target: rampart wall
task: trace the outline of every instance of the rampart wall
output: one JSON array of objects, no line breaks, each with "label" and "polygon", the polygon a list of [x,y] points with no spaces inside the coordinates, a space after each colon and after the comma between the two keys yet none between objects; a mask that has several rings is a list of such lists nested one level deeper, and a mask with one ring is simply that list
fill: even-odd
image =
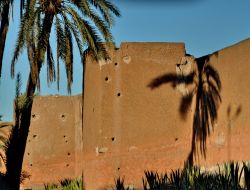
[{"label": "rampart wall", "polygon": [[[142,184],[141,179],[146,169],[162,172],[182,167],[191,149],[192,126],[195,102],[195,97],[191,106],[185,113],[185,117],[180,111],[180,106],[183,95],[182,87],[169,82],[172,78],[164,78],[175,75],[177,71],[177,66],[186,55],[184,43],[122,43],[119,49],[110,50],[110,59],[96,63],[88,59],[85,70],[84,110],[82,123],[81,96],[65,97],[36,97],[32,113],[31,127],[25,157],[25,168],[31,175],[31,179],[26,181],[27,188],[30,184],[38,186],[45,183],[59,180],[63,178],[73,178],[81,175],[82,168],[86,190],[97,190],[107,188],[114,184],[114,179],[119,176],[125,176],[125,183],[139,189]],[[214,53],[208,56],[209,64],[213,66],[219,74],[222,85],[221,96],[222,100],[218,112],[218,120],[212,133],[207,142],[207,159],[197,158],[196,163],[209,167],[230,160],[250,160],[249,136],[250,132],[250,103],[249,99],[250,89],[250,40],[246,40],[237,44]],[[154,81],[162,84],[152,87]]]},{"label": "rampart wall", "polygon": [[32,187],[36,189],[38,188],[42,188],[44,184],[51,183],[56,183],[66,178],[76,178],[82,175],[82,160],[81,156],[82,148],[82,100],[81,96],[73,96],[69,97],[65,96],[48,96],[44,97],[35,97],[35,99],[32,110],[31,123],[24,159],[24,170],[30,175],[30,179],[27,179],[23,185],[27,188]]}]

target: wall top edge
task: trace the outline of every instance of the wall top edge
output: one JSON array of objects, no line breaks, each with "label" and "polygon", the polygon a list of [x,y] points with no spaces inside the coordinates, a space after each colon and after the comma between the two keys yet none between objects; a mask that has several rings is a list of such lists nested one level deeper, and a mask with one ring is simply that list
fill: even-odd
[{"label": "wall top edge", "polygon": [[250,46],[250,38],[246,38],[246,39],[240,41],[232,44],[230,45],[217,50],[218,51],[211,52],[213,53],[208,54],[198,57],[198,59],[201,58],[209,56],[209,57],[214,55],[218,56],[218,53],[221,52],[225,51],[226,50],[235,48],[239,47]]},{"label": "wall top edge", "polygon": [[48,95],[38,95],[34,97],[37,98],[51,98],[49,97],[54,98],[61,97],[59,98],[66,97],[73,97],[71,98],[77,97],[81,97],[82,95],[83,94],[69,95],[65,95],[55,94],[52,94]]},{"label": "wall top edge", "polygon": [[[121,42],[119,47],[116,48],[118,49],[122,49],[122,47],[126,47],[127,45],[132,46],[139,46],[144,45],[142,46],[160,45],[177,46],[182,46],[185,50],[185,43],[183,42]],[[246,44],[250,43],[250,38],[246,38],[246,39],[236,42],[228,46],[224,47],[221,48],[216,51],[215,51],[210,54],[204,55],[200,57],[212,55],[217,53],[218,52],[226,49],[233,48],[237,46]],[[192,52],[187,52],[190,54],[192,54]]]},{"label": "wall top edge", "polygon": [[240,41],[232,44],[223,48],[220,49],[214,52],[215,53],[226,49],[233,48],[239,46],[245,45],[246,44],[250,44],[250,38],[246,38],[246,39]]},{"label": "wall top edge", "polygon": [[121,42],[120,47],[116,48],[119,49],[121,49],[126,46],[133,46],[131,47],[136,46],[134,47],[139,46],[163,46],[161,45],[165,46],[163,45],[170,46],[182,46],[180,47],[185,48],[185,43],[181,42]]},{"label": "wall top edge", "polygon": [[134,41],[136,42],[121,42],[120,46],[128,44],[130,45],[133,44],[131,45],[136,44],[134,45],[139,44],[167,44],[178,45],[182,44],[180,45],[185,45],[185,43],[183,42],[152,42],[154,41],[150,42],[145,42],[147,41],[143,42],[138,42]]}]

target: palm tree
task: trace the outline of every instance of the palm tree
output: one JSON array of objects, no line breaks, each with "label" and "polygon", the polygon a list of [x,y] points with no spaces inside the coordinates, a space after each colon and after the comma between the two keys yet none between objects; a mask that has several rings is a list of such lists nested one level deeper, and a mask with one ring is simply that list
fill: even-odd
[{"label": "palm tree", "polygon": [[[190,152],[186,161],[186,166],[193,166],[195,156],[199,153],[206,159],[206,142],[207,138],[210,134],[211,130],[213,130],[215,123],[217,119],[217,112],[219,104],[221,101],[220,93],[221,87],[221,83],[220,78],[218,73],[209,63],[209,56],[205,56],[194,60],[194,63],[198,71],[193,71],[186,75],[179,75],[175,73],[169,73],[156,78],[148,85],[152,89],[154,89],[165,83],[172,83],[172,86],[175,87],[181,84],[194,84],[195,87],[187,94],[185,94],[182,98],[180,106],[180,112],[181,116],[185,116],[189,107],[191,106],[193,98],[195,97],[195,111],[193,116],[192,139],[191,144],[191,148]],[[189,55],[186,56],[190,57]]]},{"label": "palm tree", "polygon": [[114,22],[114,16],[120,16],[118,8],[108,0],[29,0],[25,7],[25,11],[22,19],[12,63],[12,76],[14,76],[14,66],[22,50],[27,47],[29,61],[30,63],[30,72],[26,90],[26,95],[29,103],[25,110],[20,113],[19,142],[16,149],[17,153],[16,159],[12,164],[14,169],[7,171],[6,176],[13,181],[14,188],[19,188],[23,158],[30,124],[31,112],[35,90],[39,87],[39,77],[40,71],[45,60],[45,53],[47,58],[48,83],[55,81],[55,70],[53,54],[50,45],[50,37],[52,26],[55,26],[57,50],[57,81],[59,81],[59,58],[65,63],[68,85],[68,92],[70,93],[73,80],[73,38],[75,39],[83,64],[87,53],[97,60],[108,57],[103,40],[112,44],[113,40],[110,29]]},{"label": "palm tree", "polygon": [[[15,111],[15,123],[12,127],[10,131],[9,135],[4,142],[3,146],[4,154],[4,161],[6,169],[6,172],[4,176],[5,181],[9,184],[15,183],[12,178],[11,179],[10,173],[15,170],[14,166],[12,165],[17,161],[18,151],[15,149],[17,148],[19,143],[20,143],[19,139],[20,115],[21,113],[29,103],[30,102],[25,101],[25,97],[21,96],[20,97],[21,85],[21,75],[22,74],[18,73],[16,83],[16,94],[14,103]],[[21,172],[20,177],[20,182],[22,182],[29,175],[24,172]]]},{"label": "palm tree", "polygon": [[[0,3],[0,24],[1,22],[0,29],[0,79],[1,77],[2,64],[4,52],[6,40],[9,24],[9,16],[11,8],[13,5],[14,0],[1,0]],[[22,11],[24,7],[24,5],[26,0],[20,0],[20,16],[22,16]]]}]

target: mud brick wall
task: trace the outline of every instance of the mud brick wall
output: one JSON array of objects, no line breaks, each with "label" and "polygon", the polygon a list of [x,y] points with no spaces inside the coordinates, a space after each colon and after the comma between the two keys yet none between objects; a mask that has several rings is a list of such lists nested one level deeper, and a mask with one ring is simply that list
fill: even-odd
[{"label": "mud brick wall", "polygon": [[32,110],[31,123],[24,159],[24,170],[31,174],[30,178],[25,181],[24,185],[26,188],[31,187],[39,188],[44,184],[52,182],[57,182],[66,178],[75,178],[81,176],[81,167],[82,135],[82,100],[81,96],[74,96],[70,97],[64,96],[49,96],[41,97],[39,96],[35,98]]},{"label": "mud brick wall", "polygon": [[[88,58],[85,69],[85,82],[83,120],[82,119],[82,96],[65,97],[53,96],[35,98],[32,114],[31,127],[25,155],[24,169],[31,174],[31,179],[26,181],[25,187],[38,186],[50,182],[56,182],[62,178],[73,178],[83,173],[86,190],[98,190],[107,188],[114,184],[114,179],[119,176],[125,177],[125,184],[139,188],[143,185],[141,179],[146,169],[162,172],[182,167],[191,148],[192,127],[195,102],[193,97],[192,106],[187,110],[185,118],[180,114],[180,106],[183,93],[182,87],[173,85],[165,78],[165,83],[152,89],[150,85],[155,79],[168,74],[173,75],[177,73],[177,66],[186,54],[184,43],[122,43],[120,48],[109,50],[111,59],[96,62]],[[221,96],[222,100],[218,112],[218,120],[212,133],[207,142],[207,156],[205,160],[200,157],[196,159],[196,163],[209,167],[230,160],[250,160],[250,137],[250,103],[249,99],[250,89],[250,39],[208,55],[209,63],[218,71],[222,84]]]},{"label": "mud brick wall", "polygon": [[[141,179],[146,169],[155,170],[161,172],[182,167],[191,148],[192,126],[195,102],[193,97],[193,104],[188,110],[185,118],[181,117],[180,105],[183,94],[169,83],[165,83],[154,89],[149,88],[149,84],[155,79],[167,74],[176,74],[177,67],[185,53],[184,43],[122,43],[120,48],[110,51],[111,59],[94,64],[91,59],[86,65],[84,104],[84,131],[83,135],[84,155],[84,175],[87,189],[100,189],[111,186],[114,182],[114,178],[120,176],[125,178],[125,183],[139,188],[143,185]],[[218,119],[215,128],[207,142],[207,156],[205,160],[200,157],[196,159],[196,163],[209,167],[230,160],[250,160],[249,142],[250,128],[250,103],[249,99],[250,89],[250,39],[226,48],[207,56],[210,64],[216,69],[220,76],[222,84],[221,96],[222,100],[218,112]],[[230,125],[232,131],[228,130]]]}]

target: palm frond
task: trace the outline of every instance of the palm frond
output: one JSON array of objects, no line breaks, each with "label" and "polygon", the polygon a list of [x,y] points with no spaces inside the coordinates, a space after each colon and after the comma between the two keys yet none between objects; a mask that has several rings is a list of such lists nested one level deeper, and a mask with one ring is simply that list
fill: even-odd
[{"label": "palm frond", "polygon": [[23,12],[25,9],[25,7],[29,7],[30,0],[20,0],[20,16],[22,19],[23,13]]},{"label": "palm frond", "polygon": [[89,4],[85,1],[79,1],[81,2],[76,1],[78,2],[74,2],[77,8],[80,9],[81,13],[85,16],[92,20],[93,23],[97,28],[102,35],[106,42],[112,42],[113,40],[113,39],[112,35],[110,31],[110,27],[108,23],[99,16],[94,10],[90,8]]},{"label": "palm frond", "polygon": [[35,0],[30,0],[29,7],[27,7],[27,10],[21,20],[19,33],[18,34],[16,45],[14,52],[14,54],[11,63],[11,76],[14,77],[15,71],[15,64],[24,47],[26,38],[25,37],[26,32],[30,31],[34,23],[35,19],[35,14],[34,10],[35,6]]},{"label": "palm frond", "polygon": [[36,54],[36,59],[39,66],[44,62],[45,55],[49,41],[50,34],[53,22],[53,15],[47,14],[45,14],[45,15],[42,22],[42,29],[39,34]]},{"label": "palm frond", "polygon": [[54,60],[52,52],[50,45],[51,44],[48,44],[47,49],[47,81],[49,85],[50,83],[55,81],[56,76],[55,73],[55,69]]},{"label": "palm frond", "polygon": [[66,43],[66,56],[65,63],[67,78],[67,87],[68,93],[71,93],[71,86],[73,82],[73,48],[72,37],[70,31],[70,29],[66,26],[68,25],[65,25],[65,29]]},{"label": "palm frond", "polygon": [[8,29],[9,25],[9,18],[10,6],[11,6],[9,1],[3,1],[5,2],[1,2],[0,15],[0,23],[1,21],[0,30],[0,39],[1,37],[0,46],[0,78],[1,76],[2,66],[4,53],[6,40],[7,36]]},{"label": "palm frond", "polygon": [[121,16],[120,13],[119,9],[113,4],[110,1],[106,0],[88,0],[88,2],[94,6],[99,9],[103,17],[110,27],[111,26],[114,24],[114,19],[112,14],[111,14],[112,12],[115,16],[119,17]]},{"label": "palm frond", "polygon": [[93,54],[93,58],[97,60],[102,59],[108,59],[109,57],[105,47],[103,43],[102,42],[101,38],[98,34],[95,28],[87,21],[83,19],[79,15],[71,6],[67,11],[68,13],[72,18],[72,19],[76,25],[79,29],[80,33],[82,37],[82,42],[86,41],[88,47],[92,53]]},{"label": "palm frond", "polygon": [[86,42],[81,40],[84,40],[82,39],[78,29],[74,24],[69,21],[71,20],[68,20],[68,19],[65,15],[63,16],[64,20],[66,26],[67,24],[67,26],[74,36],[74,37],[76,41],[79,52],[81,56],[81,60],[83,55],[84,49],[84,45],[86,45]]},{"label": "palm frond", "polygon": [[59,59],[65,60],[66,55],[65,54],[66,47],[64,42],[66,41],[65,38],[65,37],[63,29],[61,25],[60,19],[59,19],[57,15],[56,17],[55,28],[56,32],[57,48],[57,88],[59,91],[60,77],[60,66]]}]

